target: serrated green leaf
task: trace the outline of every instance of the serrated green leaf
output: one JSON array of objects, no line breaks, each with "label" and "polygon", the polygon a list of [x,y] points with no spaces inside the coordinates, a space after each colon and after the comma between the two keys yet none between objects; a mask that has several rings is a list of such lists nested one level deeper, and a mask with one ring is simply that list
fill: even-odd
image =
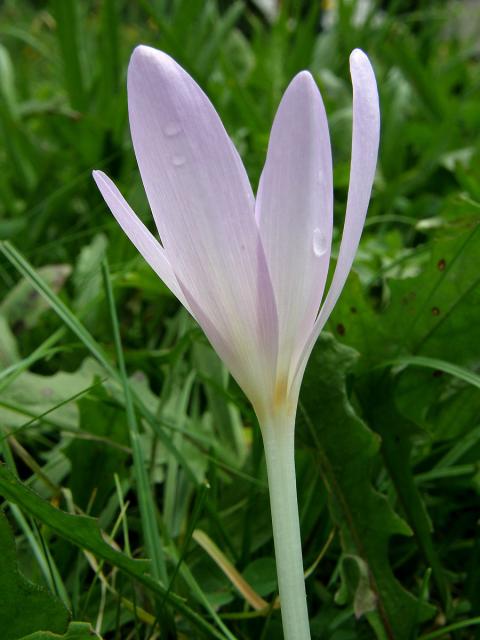
[{"label": "serrated green leaf", "polygon": [[48,413],[48,420],[59,426],[70,428],[78,428],[78,408],[75,403],[61,404],[66,400],[93,385],[94,377],[102,370],[93,359],[86,359],[77,371],[71,373],[60,371],[50,376],[24,371],[5,388],[0,392],[0,419],[4,425],[13,428],[23,425],[27,416],[35,416],[44,414],[54,407],[59,406]]},{"label": "serrated green leaf", "polygon": [[329,326],[342,341],[358,349],[362,355],[362,366],[375,366],[408,353],[433,358],[464,366],[474,365],[477,357],[471,345],[480,343],[480,326],[477,315],[480,304],[480,279],[476,259],[480,252],[480,227],[478,215],[474,214],[468,221],[458,221],[433,240],[403,259],[404,270],[408,272],[409,266],[415,266],[416,276],[387,279],[389,299],[380,313],[375,311],[357,277],[352,274],[333,313]]},{"label": "serrated green leaf", "polygon": [[[397,640],[408,640],[418,621],[428,619],[434,612],[405,590],[396,579],[389,562],[388,551],[389,540],[394,535],[411,535],[409,527],[390,507],[385,497],[375,490],[372,484],[373,465],[378,459],[380,440],[355,413],[347,394],[346,380],[359,355],[352,349],[341,345],[330,335],[326,334],[321,337],[312,354],[303,383],[300,406],[300,419],[314,444],[320,468],[328,494],[331,516],[339,530],[344,553],[360,558],[368,568],[369,588],[375,597],[378,614],[387,637]],[[358,588],[365,594],[366,582],[358,580],[349,586],[357,602],[363,599],[362,594],[357,594]]]},{"label": "serrated green leaf", "polygon": [[380,373],[376,376],[370,376],[364,386],[361,394],[365,412],[373,429],[381,435],[382,441],[382,453],[392,479],[409,522],[413,529],[420,547],[432,570],[433,576],[444,608],[449,611],[451,602],[448,584],[431,535],[432,527],[426,509],[416,486],[410,463],[411,442],[410,435],[415,429],[414,425],[409,424],[396,410],[393,394],[393,382],[391,378]]}]

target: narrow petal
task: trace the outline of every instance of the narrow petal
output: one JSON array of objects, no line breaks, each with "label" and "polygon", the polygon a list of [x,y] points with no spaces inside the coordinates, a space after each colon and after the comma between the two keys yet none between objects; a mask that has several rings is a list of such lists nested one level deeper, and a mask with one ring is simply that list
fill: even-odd
[{"label": "narrow petal", "polygon": [[116,186],[106,174],[97,170],[92,175],[106,203],[122,229],[140,253],[165,284],[190,312],[189,306],[179,285],[163,248],[133,211]]},{"label": "narrow petal", "polygon": [[275,368],[278,343],[277,320],[274,296],[263,249],[255,221],[253,195],[243,165],[210,101],[190,76],[170,56],[142,45],[136,49],[129,64],[128,81],[129,114],[133,142],[142,178],[163,245],[179,281],[185,283],[191,296],[243,364],[254,387],[268,382]]},{"label": "narrow petal", "polygon": [[290,364],[298,358],[313,327],[322,298],[329,265],[333,218],[332,158],[327,118],[320,93],[310,73],[303,71],[292,80],[281,101],[272,127],[266,162],[260,181],[256,206],[256,216],[267,258],[277,304],[279,320],[279,375],[288,375]]},{"label": "narrow petal", "polygon": [[301,378],[312,348],[329,317],[339,297],[350,271],[358,246],[363,229],[375,173],[380,133],[380,117],[377,87],[374,73],[368,58],[363,51],[355,48],[350,57],[350,66],[353,88],[353,122],[350,178],[344,227],[336,268],[328,294],[322,306],[307,344],[300,359],[297,377]]}]

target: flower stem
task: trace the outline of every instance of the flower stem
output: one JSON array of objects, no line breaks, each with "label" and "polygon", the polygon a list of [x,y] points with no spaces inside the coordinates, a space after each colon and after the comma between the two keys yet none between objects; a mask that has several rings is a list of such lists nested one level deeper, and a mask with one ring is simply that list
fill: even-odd
[{"label": "flower stem", "polygon": [[277,419],[262,425],[262,429],[268,477],[274,541],[283,628],[285,640],[310,640],[310,635],[304,576],[295,474],[294,449],[294,424],[284,419]]}]

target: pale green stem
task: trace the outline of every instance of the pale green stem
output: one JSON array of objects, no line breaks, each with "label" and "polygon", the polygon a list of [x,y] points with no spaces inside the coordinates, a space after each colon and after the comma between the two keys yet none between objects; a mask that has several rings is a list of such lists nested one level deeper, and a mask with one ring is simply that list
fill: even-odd
[{"label": "pale green stem", "polygon": [[289,420],[282,416],[262,425],[262,429],[268,477],[274,541],[282,620],[285,640],[310,640],[310,635],[303,566],[296,484],[294,456],[294,420]]}]

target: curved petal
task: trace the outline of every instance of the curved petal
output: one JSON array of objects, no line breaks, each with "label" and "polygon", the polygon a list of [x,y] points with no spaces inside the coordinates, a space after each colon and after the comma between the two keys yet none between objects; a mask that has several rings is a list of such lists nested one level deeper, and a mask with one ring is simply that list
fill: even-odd
[{"label": "curved petal", "polygon": [[129,115],[133,142],[141,175],[166,254],[179,280],[186,284],[192,297],[242,362],[253,387],[269,383],[275,369],[278,343],[276,307],[263,249],[253,214],[253,195],[243,165],[210,101],[194,81],[172,58],[157,50],[142,46],[134,51],[129,67],[128,78]]},{"label": "curved petal", "polygon": [[369,202],[376,168],[380,130],[380,118],[378,92],[374,72],[367,56],[363,51],[356,49],[350,55],[350,67],[353,89],[353,122],[350,178],[344,227],[336,268],[329,291],[320,311],[311,334],[300,359],[296,376],[301,378],[311,351],[318,337],[338,299],[348,276],[357,250],[364,224]]},{"label": "curved petal", "polygon": [[92,175],[107,205],[123,230],[140,253],[165,284],[186,308],[191,312],[190,308],[181,289],[163,248],[131,208],[111,179],[101,171],[95,170]]},{"label": "curved petal", "polygon": [[310,72],[303,71],[292,80],[281,101],[272,127],[265,166],[260,180],[256,206],[256,217],[266,254],[277,304],[279,323],[279,375],[294,374],[292,363],[296,361],[314,324],[321,302],[329,266],[333,220],[333,195],[332,158],[327,118],[321,95]]}]

